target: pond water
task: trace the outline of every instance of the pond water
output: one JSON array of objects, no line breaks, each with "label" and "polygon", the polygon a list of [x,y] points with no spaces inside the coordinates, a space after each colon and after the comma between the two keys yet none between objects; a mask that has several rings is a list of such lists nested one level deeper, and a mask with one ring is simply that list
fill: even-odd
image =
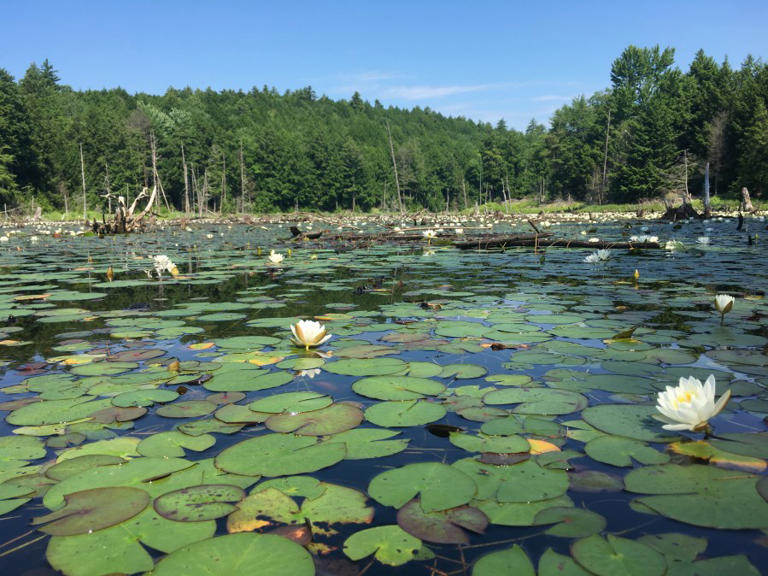
[{"label": "pond water", "polygon": [[[245,566],[259,574],[644,574],[756,574],[768,572],[768,425],[768,321],[765,222],[754,217],[740,233],[734,221],[555,223],[550,230],[558,237],[620,241],[632,235],[654,235],[670,249],[612,250],[597,259],[589,249],[461,251],[441,240],[364,246],[338,240],[292,241],[287,225],[169,227],[152,233],[102,238],[25,227],[2,229],[0,265],[0,574],[242,574]],[[705,431],[667,431],[657,418],[656,395],[685,376],[704,380],[714,375],[717,398],[730,390],[731,400]],[[291,342],[290,324],[314,318],[333,336],[308,350]],[[179,273],[156,275],[152,258],[165,253]],[[735,297],[733,308],[722,316],[712,304],[717,293]],[[285,255],[281,264],[268,264],[269,250]],[[526,232],[498,224],[487,233]]]}]

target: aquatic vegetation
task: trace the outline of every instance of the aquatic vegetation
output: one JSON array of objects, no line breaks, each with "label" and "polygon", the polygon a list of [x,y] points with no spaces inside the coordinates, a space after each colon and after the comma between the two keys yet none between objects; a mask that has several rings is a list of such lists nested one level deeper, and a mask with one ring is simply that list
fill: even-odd
[{"label": "aquatic vegetation", "polygon": [[[268,574],[356,573],[381,574],[467,571],[479,575],[513,569],[525,573],[615,573],[613,562],[634,573],[672,573],[683,560],[699,572],[755,574],[768,569],[759,541],[768,524],[768,404],[763,253],[727,233],[734,223],[711,221],[716,247],[670,258],[666,250],[604,251],[612,275],[584,273],[584,249],[547,248],[545,265],[531,247],[461,251],[443,244],[426,258],[421,233],[403,245],[367,243],[362,249],[334,238],[295,242],[285,239],[285,224],[159,230],[155,233],[105,239],[41,232],[37,244],[2,228],[9,241],[0,258],[0,467],[0,508],[1,556],[25,571],[53,569],[70,576],[110,573],[209,574],[246,563]],[[713,304],[722,317],[729,305],[743,312],[723,329],[712,312],[712,286],[738,294],[740,302]],[[145,254],[164,254],[186,272],[159,282]],[[462,223],[466,230],[527,231],[496,218]],[[600,220],[599,235],[607,245],[622,241],[626,227]],[[356,217],[343,224],[376,234],[403,221],[381,223]],[[289,254],[291,265],[275,269],[256,246]],[[551,225],[575,236],[582,225],[564,219]],[[695,244],[694,232],[682,228],[680,240]],[[456,220],[428,224],[451,231]],[[669,420],[659,423],[661,397]],[[314,224],[315,229],[337,229],[336,223]]]}]

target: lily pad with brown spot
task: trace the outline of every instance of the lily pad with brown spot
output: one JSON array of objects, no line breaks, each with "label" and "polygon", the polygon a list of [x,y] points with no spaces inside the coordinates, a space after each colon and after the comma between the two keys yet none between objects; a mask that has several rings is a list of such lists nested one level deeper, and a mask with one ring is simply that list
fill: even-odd
[{"label": "lily pad with brown spot", "polygon": [[245,493],[241,488],[228,484],[208,484],[189,487],[167,493],[160,496],[154,501],[154,508],[157,513],[166,519],[183,522],[199,522],[219,518],[227,515],[236,510],[235,503],[245,497]]},{"label": "lily pad with brown spot", "polygon": [[146,508],[151,498],[143,489],[122,486],[89,489],[64,495],[65,503],[64,507],[51,513],[31,520],[33,525],[47,524],[38,529],[43,532],[55,536],[67,536],[87,533],[115,525],[136,515]]}]

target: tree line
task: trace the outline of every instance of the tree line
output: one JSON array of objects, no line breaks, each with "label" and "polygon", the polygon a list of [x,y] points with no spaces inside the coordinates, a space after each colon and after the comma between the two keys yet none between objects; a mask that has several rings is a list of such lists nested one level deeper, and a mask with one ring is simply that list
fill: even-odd
[{"label": "tree line", "polygon": [[316,94],[311,87],[280,93],[266,86],[248,91],[169,89],[163,95],[131,94],[122,89],[75,91],[63,84],[50,62],[32,64],[18,81],[0,67],[0,200],[6,208],[28,211],[36,206],[75,213],[84,205],[93,209],[118,196],[134,197],[141,189],[159,183],[167,207],[189,213],[358,209],[463,209],[477,204],[534,197],[539,200],[578,200],[592,203],[635,202],[669,193],[700,190],[707,163],[713,194],[732,195],[745,185],[757,198],[768,183],[768,67],[749,55],[737,70],[698,51],[686,73],[675,66],[673,48],[628,46],[610,67],[610,87],[589,97],[581,96],[554,112],[548,127],[532,120],[524,132],[461,117],[446,117],[428,108],[403,109],[369,102],[356,92],[349,100],[336,101]]}]

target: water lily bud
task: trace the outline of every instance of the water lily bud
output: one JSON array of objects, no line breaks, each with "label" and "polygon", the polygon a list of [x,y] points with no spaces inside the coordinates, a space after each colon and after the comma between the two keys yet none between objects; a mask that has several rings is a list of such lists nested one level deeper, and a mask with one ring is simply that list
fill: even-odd
[{"label": "water lily bud", "polygon": [[723,315],[729,312],[732,308],[735,300],[732,296],[725,294],[719,294],[715,296],[714,304],[717,310]]}]

